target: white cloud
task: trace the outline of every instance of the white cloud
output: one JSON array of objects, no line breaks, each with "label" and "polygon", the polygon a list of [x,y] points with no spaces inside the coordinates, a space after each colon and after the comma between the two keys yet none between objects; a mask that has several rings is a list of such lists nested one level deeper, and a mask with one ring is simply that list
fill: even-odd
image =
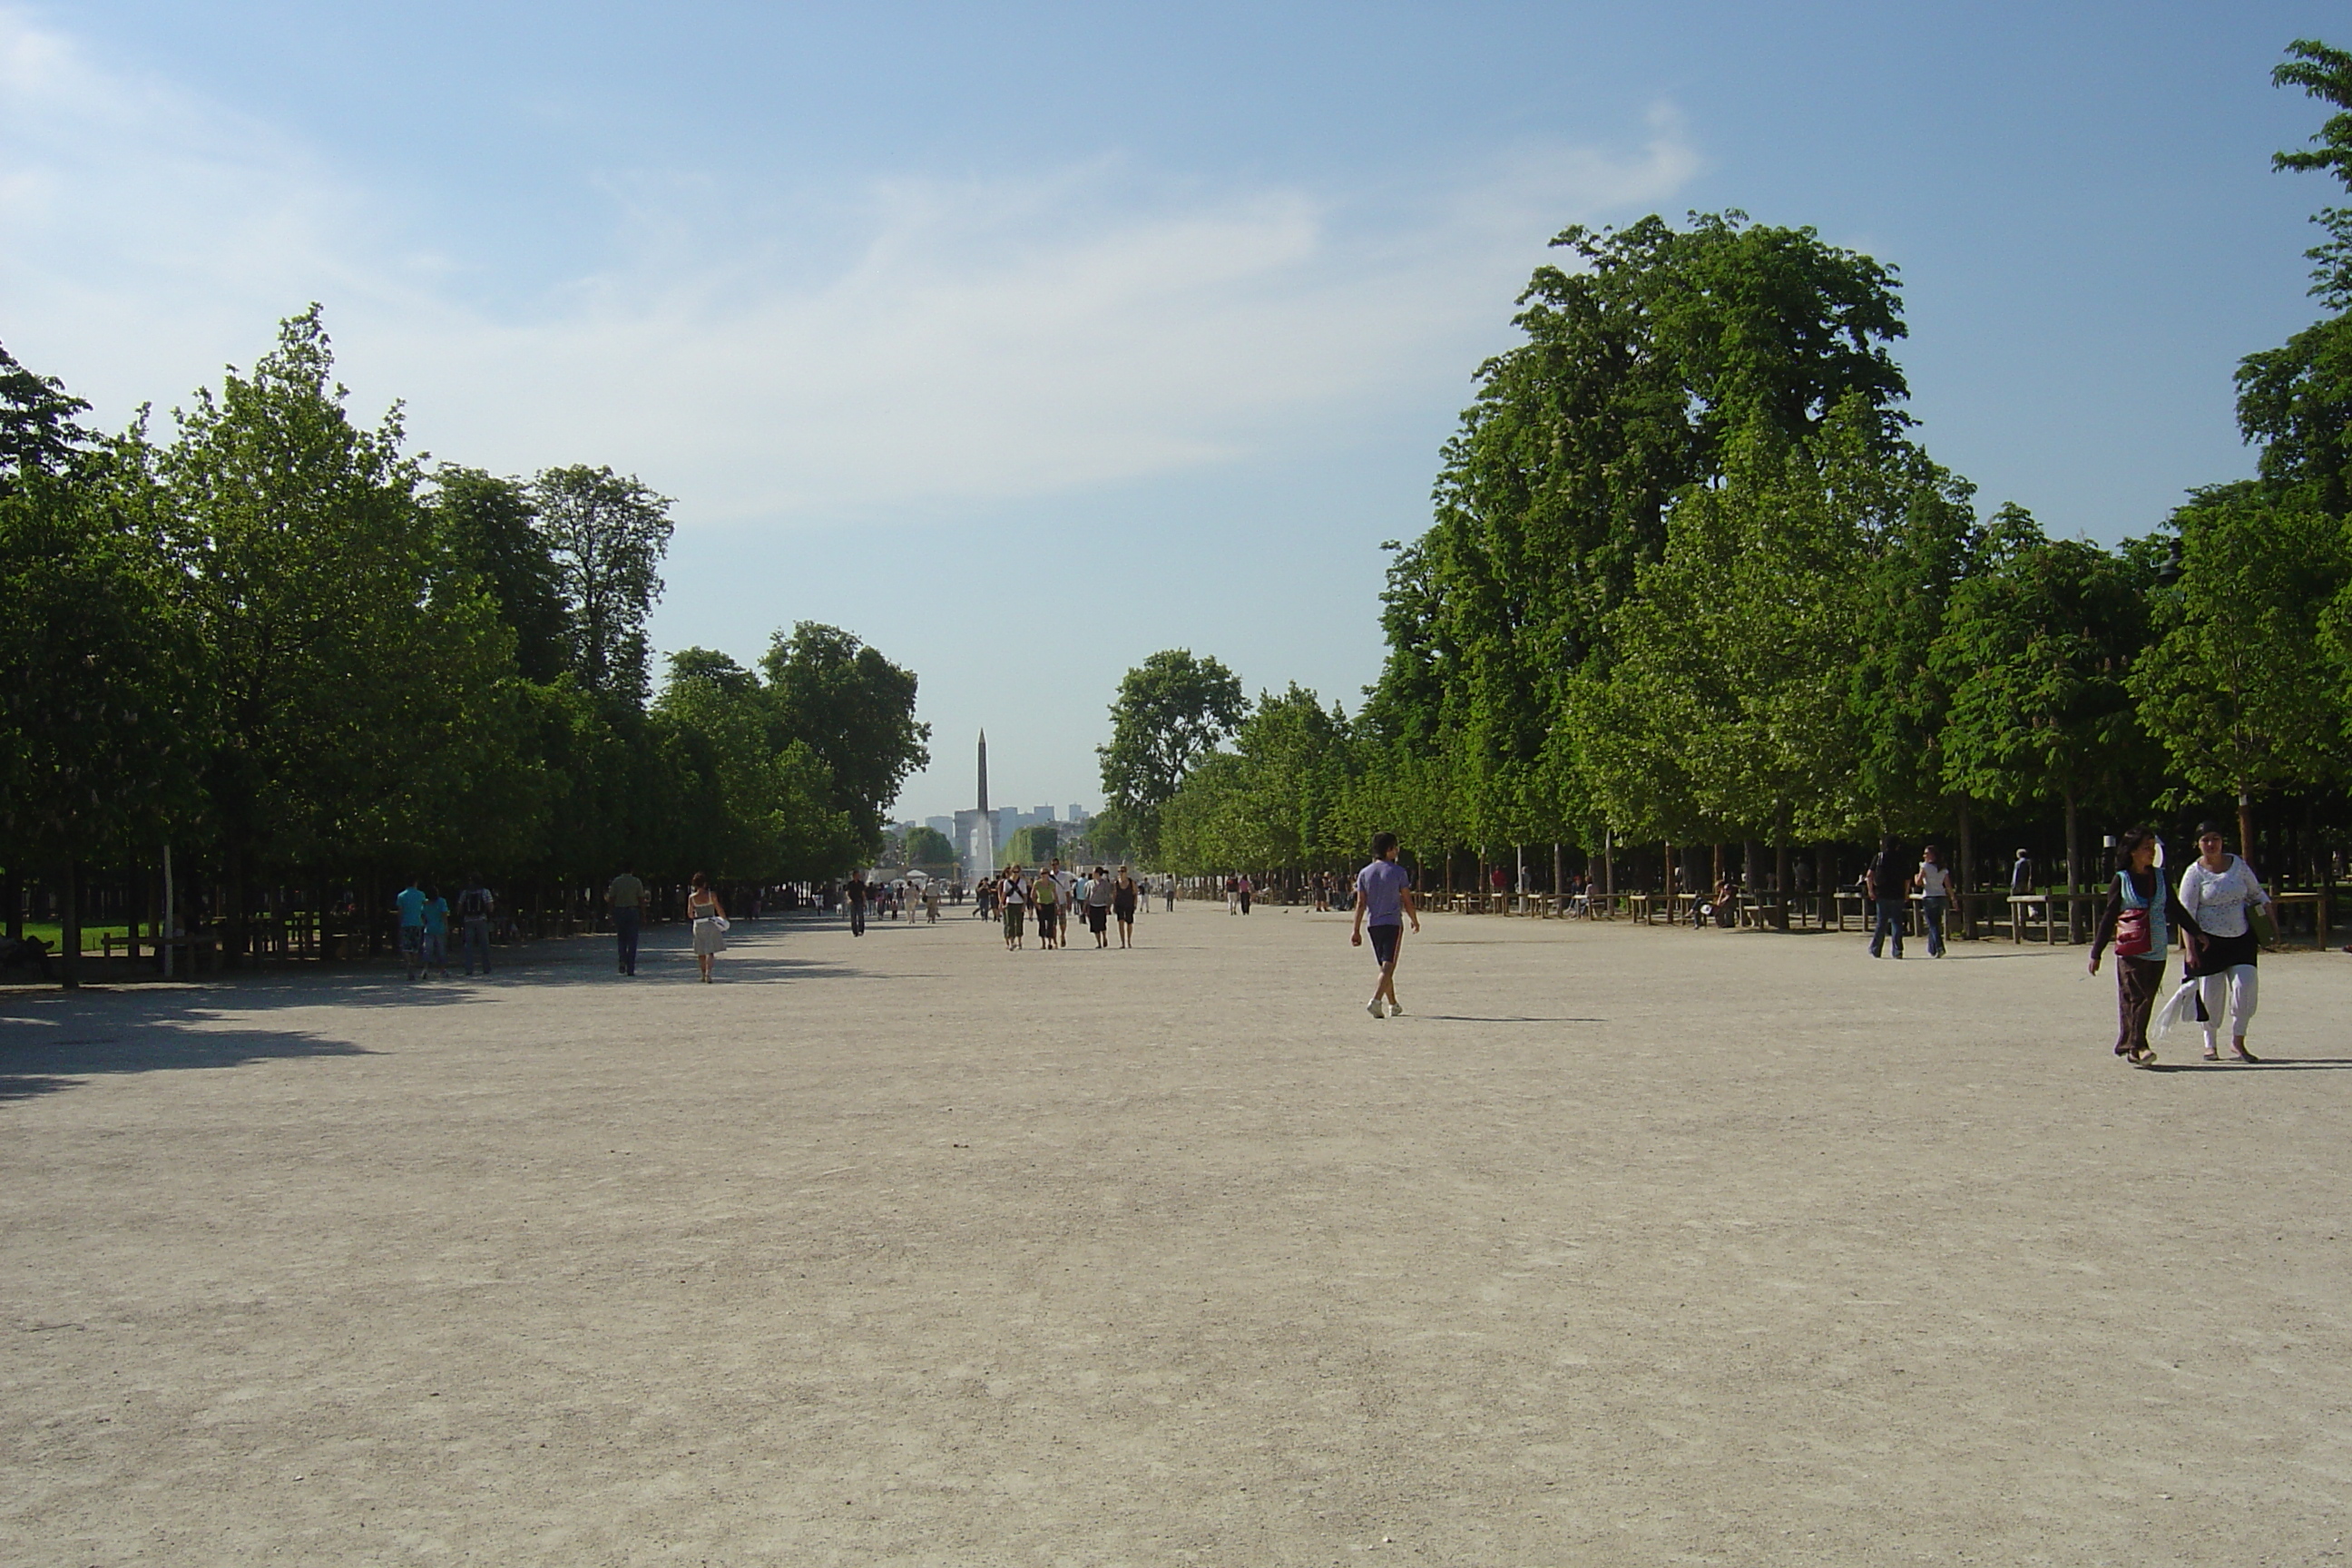
[{"label": "white cloud", "polygon": [[613,462],[681,499],[681,521],[830,518],[1012,499],[1220,462],[1340,420],[1436,375],[1457,386],[1549,232],[1564,222],[1667,198],[1696,163],[1671,116],[1655,118],[1642,151],[1623,157],[1572,147],[1520,148],[1455,188],[1389,198],[1375,215],[1366,194],[1168,187],[1116,158],[993,181],[899,180],[865,192],[829,273],[783,266],[734,228],[719,241],[692,216],[709,189],[671,208],[640,187],[612,204],[620,262],[600,257],[524,310],[487,308],[450,284],[459,270],[415,241],[423,224],[295,140],[169,85],[100,68],[71,40],[0,11],[0,340],[118,415],[143,397],[169,405],[226,361],[249,363],[276,319],[314,298],[325,301],[346,379],[368,399],[406,398],[415,436],[437,452],[510,471],[575,460]]}]

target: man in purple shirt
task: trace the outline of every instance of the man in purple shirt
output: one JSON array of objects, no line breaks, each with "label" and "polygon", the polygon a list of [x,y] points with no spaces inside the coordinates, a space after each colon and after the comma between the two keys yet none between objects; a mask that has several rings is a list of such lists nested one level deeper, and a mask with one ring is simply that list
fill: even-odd
[{"label": "man in purple shirt", "polygon": [[1395,994],[1394,975],[1406,919],[1417,935],[1420,927],[1408,872],[1397,863],[1398,838],[1392,832],[1376,834],[1371,845],[1375,858],[1359,872],[1356,880],[1358,894],[1350,945],[1361,946],[1369,926],[1376,959],[1380,964],[1380,980],[1366,1009],[1374,1019],[1400,1015],[1403,1010]]}]

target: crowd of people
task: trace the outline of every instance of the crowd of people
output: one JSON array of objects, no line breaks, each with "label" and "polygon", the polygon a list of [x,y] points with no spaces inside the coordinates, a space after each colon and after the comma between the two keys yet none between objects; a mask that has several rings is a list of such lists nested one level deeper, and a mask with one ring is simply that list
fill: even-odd
[{"label": "crowd of people", "polygon": [[[1129,866],[1066,868],[1056,857],[1033,873],[1016,862],[978,885],[975,891],[975,916],[1000,920],[1007,951],[1024,951],[1033,923],[1040,952],[1066,948],[1071,919],[1082,919],[1097,949],[1109,950],[1112,924],[1117,924],[1118,948],[1132,948],[1136,915],[1148,907],[1151,889],[1148,879],[1139,879]],[[1162,879],[1168,909],[1173,909],[1173,880]]]}]

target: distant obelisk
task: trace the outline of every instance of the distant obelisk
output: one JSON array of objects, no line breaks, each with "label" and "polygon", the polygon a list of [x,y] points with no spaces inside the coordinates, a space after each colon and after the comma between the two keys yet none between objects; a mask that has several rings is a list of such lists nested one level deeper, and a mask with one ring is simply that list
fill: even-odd
[{"label": "distant obelisk", "polygon": [[975,879],[992,875],[996,866],[992,816],[990,811],[987,770],[987,745],[984,730],[980,731],[977,752],[977,806],[972,812],[957,814],[960,829],[969,820],[969,826],[962,833],[969,874]]}]

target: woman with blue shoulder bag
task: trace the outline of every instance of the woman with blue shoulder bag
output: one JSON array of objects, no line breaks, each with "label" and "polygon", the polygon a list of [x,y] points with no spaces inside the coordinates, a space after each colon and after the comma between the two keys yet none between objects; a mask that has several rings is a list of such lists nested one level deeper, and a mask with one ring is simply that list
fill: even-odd
[{"label": "woman with blue shoulder bag", "polygon": [[2159,860],[2160,845],[2151,830],[2135,827],[2119,837],[2116,874],[2094,938],[2088,970],[2095,974],[2110,942],[2116,951],[2120,1028],[2114,1052],[2139,1068],[2152,1065],[2157,1059],[2147,1038],[2151,1013],[2162,982],[2171,931],[2179,931],[2193,966],[2203,933],[2162,875]]}]

